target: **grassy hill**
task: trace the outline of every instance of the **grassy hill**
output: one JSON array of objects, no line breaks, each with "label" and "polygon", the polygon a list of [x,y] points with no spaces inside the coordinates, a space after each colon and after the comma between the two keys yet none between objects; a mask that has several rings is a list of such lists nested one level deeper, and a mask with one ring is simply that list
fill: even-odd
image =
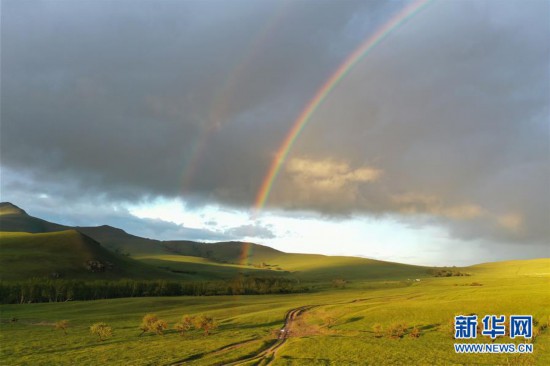
[{"label": "grassy hill", "polygon": [[[53,233],[69,230],[80,233],[85,237],[100,243],[106,254],[128,259],[120,254],[126,254],[148,266],[146,270],[135,274],[145,279],[149,275],[164,276],[168,273],[190,280],[230,279],[243,274],[250,274],[256,276],[291,276],[305,281],[318,282],[325,282],[337,279],[353,280],[360,279],[376,280],[381,278],[392,279],[403,279],[427,276],[427,267],[421,267],[354,257],[285,253],[266,246],[251,243],[235,242],[203,243],[183,240],[177,241],[162,241],[135,236],[117,228],[106,225],[94,227],[70,227],[53,223],[28,215],[25,211],[10,203],[1,203],[0,208],[0,227],[2,231],[37,233]],[[23,266],[13,270],[23,273],[16,276],[15,271],[11,276],[23,278],[29,267]],[[30,236],[11,237],[11,242],[17,241],[26,242]],[[81,259],[74,257],[75,262],[74,267],[79,268]],[[156,272],[151,272],[151,267],[160,269]],[[47,235],[43,238],[52,238],[56,235]],[[49,259],[53,264],[57,259]]]},{"label": "grassy hill", "polygon": [[398,279],[424,277],[428,274],[426,267],[402,264],[355,257],[287,253],[259,244],[239,242],[202,243],[190,241],[161,241],[142,238],[108,226],[77,228],[100,242],[107,247],[129,253],[137,259],[156,266],[170,269],[179,273],[186,273],[201,279],[231,277],[239,273],[249,273],[257,276],[266,275],[274,276],[290,274],[294,277],[309,281],[330,281],[337,278],[349,280],[360,279]]},{"label": "grassy hill", "polygon": [[464,268],[467,271],[471,271],[475,274],[480,275],[490,274],[491,275],[497,275],[511,277],[527,277],[550,278],[550,258],[537,258],[539,259],[519,260],[515,260],[496,262],[492,262],[479,264]]},{"label": "grassy hill", "polygon": [[102,247],[99,243],[83,234],[74,230],[67,230],[58,232],[44,233],[0,232],[0,277],[4,280],[18,280],[36,277],[41,278],[64,278],[71,279],[80,278],[84,279],[145,278],[173,278],[177,276],[169,272],[160,270],[130,258],[118,255]]},{"label": "grassy hill", "polygon": [[240,242],[203,243],[183,240],[163,241],[139,237],[128,233],[121,229],[106,225],[94,227],[72,227],[54,223],[28,215],[24,210],[8,202],[2,202],[0,206],[0,231],[7,232],[48,233],[69,230],[75,230],[97,241],[104,247],[114,252],[140,257],[170,255],[177,255],[206,258],[213,265],[221,263],[241,263],[240,257],[245,249],[251,247],[254,254],[253,260],[259,263],[270,256],[284,254],[272,248],[256,244],[251,244]]},{"label": "grassy hill", "polygon": [[17,232],[40,233],[68,230],[70,227],[49,222],[29,215],[22,209],[8,202],[2,202],[0,205],[0,231],[9,232]]},{"label": "grassy hill", "polygon": [[130,254],[133,256],[137,256],[147,254],[166,254],[167,252],[160,241],[136,236],[128,233],[123,230],[107,225],[95,227],[75,227],[74,229],[87,235],[99,242],[105,247],[110,250],[126,254]]},{"label": "grassy hill", "polygon": [[207,258],[215,261],[222,262],[244,264],[242,263],[258,264],[285,253],[272,248],[257,244],[234,241],[230,242],[222,242],[207,244],[188,241],[165,241],[161,243],[167,251],[177,254]]},{"label": "grassy hill", "polygon": [[282,253],[281,255],[270,259],[270,263],[276,264],[284,269],[292,272],[298,277],[305,280],[325,281],[340,278],[348,280],[363,279],[399,279],[423,277],[427,276],[428,272],[426,267],[403,264],[356,257],[315,255],[313,254],[300,254]]}]

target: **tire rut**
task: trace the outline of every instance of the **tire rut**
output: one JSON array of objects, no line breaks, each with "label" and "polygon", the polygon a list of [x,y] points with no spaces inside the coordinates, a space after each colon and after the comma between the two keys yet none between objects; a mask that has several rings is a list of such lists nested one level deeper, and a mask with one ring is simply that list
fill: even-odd
[{"label": "tire rut", "polygon": [[261,364],[266,365],[266,366],[271,364],[274,358],[276,352],[286,341],[290,335],[290,327],[295,319],[305,311],[317,306],[319,305],[309,305],[290,309],[285,316],[285,322],[279,333],[276,341],[270,346],[252,356],[244,358],[231,362],[221,364],[225,366],[234,366],[255,361],[257,361],[256,365]]}]

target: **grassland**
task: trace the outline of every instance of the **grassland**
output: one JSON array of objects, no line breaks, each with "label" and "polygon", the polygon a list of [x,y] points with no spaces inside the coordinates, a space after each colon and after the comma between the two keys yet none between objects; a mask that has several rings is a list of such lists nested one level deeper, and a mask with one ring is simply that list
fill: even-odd
[{"label": "grassland", "polygon": [[133,257],[139,261],[158,268],[162,268],[172,272],[182,274],[186,279],[199,280],[225,280],[233,278],[241,274],[248,274],[256,277],[275,276],[284,276],[290,273],[282,271],[260,269],[245,265],[215,262],[206,258],[201,257],[167,254],[153,255],[152,254]]},{"label": "grassland", "polygon": [[[21,232],[0,232],[0,277],[4,280],[19,280],[33,278],[51,278],[52,273],[61,274],[64,278],[79,279],[126,278],[141,279],[176,279],[192,281],[217,280],[227,280],[243,274],[258,277],[287,277],[307,282],[329,282],[337,278],[349,281],[358,280],[403,279],[427,276],[427,268],[362,258],[286,253],[261,245],[238,242],[227,242],[207,244],[187,241],[170,241],[164,242],[135,236],[113,227],[107,226],[70,228],[29,216],[10,207],[1,215],[3,224],[10,223],[12,229]],[[112,270],[93,273],[85,269],[85,263],[90,260],[113,264]],[[24,232],[29,228],[49,228],[43,232]],[[247,253],[246,259],[242,260],[243,253]]]},{"label": "grassland", "polygon": [[185,274],[190,278],[203,279],[219,279],[234,276],[239,273],[244,273],[256,276],[284,276],[298,279],[309,283],[330,282],[335,279],[343,279],[347,281],[362,280],[405,280],[409,278],[422,278],[428,276],[428,269],[425,267],[373,260],[362,258],[287,253],[277,252],[276,255],[258,257],[254,256],[249,257],[255,263],[265,263],[266,267],[262,268],[257,265],[244,265],[233,263],[227,263],[215,261],[208,258],[180,255],[152,254],[134,256],[135,259],[154,266]]},{"label": "grassland", "polygon": [[[1,204],[2,228],[20,232],[0,232],[0,274],[3,281],[16,281],[33,277],[51,278],[51,272],[62,273],[66,278],[93,279],[171,279],[182,281],[224,280],[223,287],[246,275],[290,278],[309,287],[312,292],[300,294],[250,296],[152,297],[10,305],[0,305],[0,365],[90,365],[101,364],[124,365],[214,364],[333,365],[395,364],[444,365],[459,364],[550,365],[550,331],[545,327],[550,320],[550,259],[488,263],[466,268],[441,269],[438,273],[470,275],[457,277],[431,277],[429,268],[359,258],[285,253],[263,246],[238,242],[207,244],[185,241],[164,242],[138,237],[109,226],[70,228],[29,216],[22,210],[10,204]],[[455,355],[452,335],[454,315],[472,313],[482,316],[486,314],[532,314],[537,321],[534,354],[492,355]],[[184,315],[208,314],[217,320],[219,327],[208,336],[197,330],[188,331],[183,337],[171,328],[162,335],[146,334],[140,337],[139,323],[146,313],[154,313],[173,326]],[[113,328],[113,336],[101,342],[89,332],[89,327],[96,322],[106,322]],[[83,266],[90,260],[113,264],[109,271],[93,272]],[[55,322],[69,320],[67,334],[54,328]],[[405,330],[401,336],[391,337],[387,332],[398,324]],[[480,336],[475,342],[491,342],[490,338]],[[331,286],[334,279],[340,280],[339,289]],[[501,343],[513,342],[507,337],[496,339]],[[287,331],[282,339],[280,329],[284,326]],[[419,337],[411,337],[417,329]],[[247,254],[243,265],[242,254]]]},{"label": "grassland", "polygon": [[[94,240],[74,230],[61,231],[45,233],[0,232],[0,272],[2,280],[22,280],[30,278],[51,278],[52,274],[68,278],[99,279],[128,278],[179,278],[175,274],[155,268],[132,259],[114,253],[104,248]],[[110,267],[107,269],[93,272],[85,266],[90,260]]]},{"label": "grassland", "polygon": [[[335,289],[306,294],[250,296],[145,298],[43,304],[1,305],[1,364],[30,364],[34,365],[65,364],[163,365],[181,362],[192,365],[221,364],[256,354],[273,342],[288,310],[307,305],[315,306],[301,314],[292,326],[290,338],[276,351],[273,365],[429,364],[446,365],[455,364],[550,365],[550,332],[545,328],[534,341],[534,354],[496,355],[463,355],[454,353],[451,322],[455,314],[532,314],[540,325],[548,322],[550,313],[550,259],[504,262],[465,268],[470,277],[423,278],[418,282],[387,280],[353,281],[346,289]],[[154,313],[172,325],[185,314],[195,315],[205,313],[216,318],[220,326],[208,337],[198,331],[192,331],[182,337],[172,330],[161,336],[148,334],[140,337],[138,327],[144,313]],[[408,331],[415,326],[421,330],[420,338],[413,338],[407,335],[402,338],[376,337],[372,327],[378,323],[385,330],[395,323],[405,323]],[[113,328],[114,336],[100,343],[88,332],[89,325],[99,321],[108,322]],[[63,319],[69,320],[68,334],[54,330],[53,323]],[[490,338],[480,337],[476,342],[490,342]],[[496,342],[512,342],[506,336]]]}]

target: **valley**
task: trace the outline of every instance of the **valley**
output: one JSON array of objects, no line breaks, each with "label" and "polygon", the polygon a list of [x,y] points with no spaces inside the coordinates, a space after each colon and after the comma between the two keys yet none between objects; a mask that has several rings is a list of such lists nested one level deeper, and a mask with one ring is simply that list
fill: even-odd
[{"label": "valley", "polygon": [[[237,291],[231,296],[146,296],[86,301],[60,298],[60,302],[4,304],[0,306],[0,339],[2,364],[61,365],[84,364],[143,365],[274,365],[418,363],[435,365],[486,363],[532,365],[549,363],[550,335],[548,328],[550,309],[550,258],[491,263],[461,268],[431,268],[357,258],[285,253],[261,245],[235,242],[207,244],[186,241],[164,242],[140,238],[111,227],[73,228],[43,221],[5,204],[2,208],[2,225],[8,222],[10,231],[0,233],[2,274],[2,284],[18,284],[36,278],[54,282],[70,279],[84,283],[122,283],[126,281],[165,281],[184,284],[209,283],[229,287],[239,279],[292,281],[303,286],[301,291],[259,295],[250,290]],[[455,354],[452,349],[454,341],[452,321],[456,314],[532,314],[536,321],[533,354],[492,355]],[[217,324],[208,336],[195,326],[180,334],[174,327],[184,314],[194,319],[207,315]],[[147,333],[140,337],[139,322],[147,314],[154,314],[166,324],[158,333]],[[112,328],[111,336],[99,342],[88,329],[100,321]],[[67,325],[63,332],[56,328],[64,321]],[[247,253],[246,260],[241,260],[243,251]],[[93,271],[89,263],[97,263]],[[60,278],[51,277],[56,272]]]}]

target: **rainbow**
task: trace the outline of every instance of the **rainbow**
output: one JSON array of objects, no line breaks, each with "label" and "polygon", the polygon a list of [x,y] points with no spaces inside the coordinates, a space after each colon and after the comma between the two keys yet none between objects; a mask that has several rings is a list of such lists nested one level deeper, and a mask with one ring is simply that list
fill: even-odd
[{"label": "rainbow", "polygon": [[363,42],[359,47],[354,50],[322,86],[301,112],[280,146],[275,155],[267,173],[264,178],[256,197],[254,207],[254,217],[263,209],[267,201],[275,181],[283,164],[286,160],[290,151],[296,140],[312,116],[338,83],[346,76],[353,67],[375,47],[391,33],[397,29],[408,20],[417,14],[429,4],[433,0],[417,0],[404,8]]},{"label": "rainbow", "polygon": [[199,133],[190,150],[185,161],[183,171],[181,175],[182,186],[181,191],[186,194],[192,183],[198,168],[209,144],[209,140],[213,133],[221,129],[226,122],[230,107],[232,97],[237,88],[238,84],[245,76],[247,68],[255,58],[269,38],[277,29],[289,9],[289,3],[285,1],[278,4],[274,12],[252,39],[247,51],[240,59],[230,71],[221,87],[215,92],[209,108],[208,119],[208,123],[199,126]]}]

